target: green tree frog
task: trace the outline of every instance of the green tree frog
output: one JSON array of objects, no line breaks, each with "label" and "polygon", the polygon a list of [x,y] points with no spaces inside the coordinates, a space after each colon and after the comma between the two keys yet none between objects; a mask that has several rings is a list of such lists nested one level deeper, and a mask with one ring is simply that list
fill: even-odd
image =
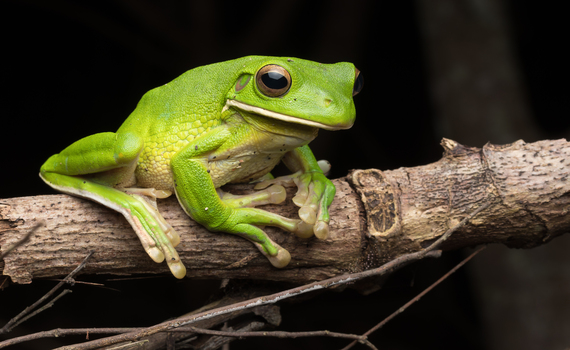
[{"label": "green tree frog", "polygon": [[[49,185],[59,191],[92,200],[122,213],[133,228],[149,256],[156,262],[166,261],[173,275],[182,279],[187,272],[175,249],[181,238],[156,209],[156,198],[164,198],[174,193],[182,207],[188,215],[211,231],[236,234],[253,242],[277,269],[286,266],[291,258],[288,251],[271,240],[261,229],[266,225],[275,226],[305,238],[315,235],[322,240],[328,236],[329,208],[335,194],[335,186],[325,176],[307,144],[315,138],[319,129],[335,130],[351,128],[355,119],[354,97],[362,88],[362,77],[352,63],[322,64],[302,59],[259,56],[250,56],[191,69],[169,83],[147,92],[117,132],[98,133],[81,139],[47,160],[41,168],[40,177]],[[292,200],[299,208],[300,220],[283,217],[254,207],[263,204],[284,202],[286,195],[283,185],[297,185],[298,191]],[[251,182],[261,180],[254,188],[259,190],[251,195],[238,196],[223,192],[220,187],[228,183]],[[281,160],[294,174],[275,178],[269,173]]]}]

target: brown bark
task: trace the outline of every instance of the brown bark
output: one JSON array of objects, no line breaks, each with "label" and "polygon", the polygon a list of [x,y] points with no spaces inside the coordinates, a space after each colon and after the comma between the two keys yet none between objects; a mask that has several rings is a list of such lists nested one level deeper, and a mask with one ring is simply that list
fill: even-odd
[{"label": "brown bark", "polygon": [[[159,202],[159,209],[169,223],[182,234],[182,242],[177,249],[187,268],[188,277],[227,278],[251,278],[302,283],[375,267],[400,255],[420,250],[483,204],[492,201],[492,205],[451,236],[445,245],[446,250],[486,243],[503,243],[511,247],[530,248],[544,243],[570,229],[570,185],[567,180],[570,168],[570,144],[566,140],[544,141],[529,144],[519,141],[506,146],[486,145],[482,149],[465,147],[444,138],[444,158],[428,165],[381,172],[375,169],[355,171],[346,178],[335,180],[337,195],[331,209],[331,235],[325,242],[316,239],[302,240],[273,228],[264,228],[274,240],[291,252],[292,260],[289,266],[279,270],[272,267],[248,241],[231,235],[210,233],[187,217],[174,198]],[[0,264],[0,269],[16,283],[29,283],[33,278],[65,275],[75,267],[91,249],[96,251],[83,273],[129,274],[140,273],[168,273],[166,265],[153,263],[141,248],[137,238],[121,215],[94,203],[63,195],[4,199],[0,201],[0,247],[7,249],[40,220],[45,220],[46,226],[36,232],[30,241],[8,254]],[[286,205],[268,206],[264,208],[289,217],[295,216],[297,210],[288,198]],[[233,186],[229,189],[236,193],[252,187],[246,186]]]},{"label": "brown bark", "polygon": [[[0,201],[0,248],[12,245],[40,220],[45,220],[46,226],[37,231],[29,241],[4,258],[3,275],[9,275],[15,283],[29,283],[34,278],[66,275],[92,250],[96,251],[82,273],[130,274],[149,273],[169,273],[166,264],[155,264],[143,251],[138,239],[122,215],[95,203],[65,195],[51,195],[5,199]],[[159,210],[167,221],[180,233],[182,241],[176,248],[187,269],[187,277],[224,278],[255,278],[301,282],[322,279],[336,275],[348,270],[351,262],[357,261],[364,242],[358,219],[360,209],[356,201],[357,197],[345,181],[336,181],[338,192],[332,211],[331,228],[331,238],[325,241],[314,239],[302,240],[275,228],[266,227],[265,231],[279,244],[289,250],[294,257],[287,269],[275,270],[250,242],[234,235],[211,233],[188,217],[181,208],[174,196],[158,203]],[[297,211],[289,197],[287,205],[271,205],[264,208],[288,217],[295,217]],[[234,186],[229,188],[234,194],[252,186]]]}]

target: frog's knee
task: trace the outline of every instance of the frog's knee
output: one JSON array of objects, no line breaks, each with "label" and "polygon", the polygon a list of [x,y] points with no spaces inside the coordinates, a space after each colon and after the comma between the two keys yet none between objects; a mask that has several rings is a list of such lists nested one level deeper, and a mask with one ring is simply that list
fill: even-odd
[{"label": "frog's knee", "polygon": [[56,155],[53,155],[41,166],[40,171],[40,176],[44,175],[49,172],[53,172],[57,170],[57,165],[61,163],[59,159],[59,154],[54,154]]},{"label": "frog's knee", "polygon": [[118,133],[116,136],[116,140],[114,146],[114,156],[117,163],[127,163],[137,159],[139,155],[143,148],[144,142],[142,138],[135,133],[131,132],[126,132],[124,133]]}]

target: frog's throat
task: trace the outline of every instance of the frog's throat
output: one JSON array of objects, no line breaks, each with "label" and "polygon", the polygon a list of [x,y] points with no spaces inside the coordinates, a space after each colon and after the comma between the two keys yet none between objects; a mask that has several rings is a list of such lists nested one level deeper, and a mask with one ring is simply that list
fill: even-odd
[{"label": "frog's throat", "polygon": [[234,100],[228,99],[222,111],[222,112],[232,107],[256,114],[262,115],[267,117],[280,120],[291,123],[305,125],[319,128],[327,130],[335,130],[348,129],[352,126],[340,125],[329,125],[314,121],[304,119],[272,111],[258,107],[250,105]]}]

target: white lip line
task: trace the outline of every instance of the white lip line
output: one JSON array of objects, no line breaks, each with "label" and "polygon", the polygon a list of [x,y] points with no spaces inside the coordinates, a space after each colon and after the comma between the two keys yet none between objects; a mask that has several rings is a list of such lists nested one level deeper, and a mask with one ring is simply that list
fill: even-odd
[{"label": "white lip line", "polygon": [[258,107],[253,106],[234,100],[228,99],[222,111],[226,110],[231,106],[250,112],[266,116],[272,118],[292,123],[306,125],[328,130],[333,130],[348,129],[343,127],[338,127],[332,126],[317,122],[299,118],[275,112],[271,111]]}]

